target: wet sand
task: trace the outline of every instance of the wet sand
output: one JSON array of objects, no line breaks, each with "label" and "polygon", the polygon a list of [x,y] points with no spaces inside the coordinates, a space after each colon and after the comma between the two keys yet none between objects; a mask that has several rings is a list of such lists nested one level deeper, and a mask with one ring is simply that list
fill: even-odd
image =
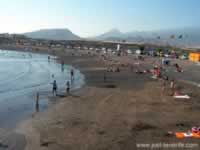
[{"label": "wet sand", "polygon": [[[78,56],[65,55],[59,54],[66,64],[70,64],[78,68],[86,76],[86,84],[81,90],[75,91],[65,98],[55,98],[57,104],[52,106],[45,112],[36,114],[33,118],[26,121],[19,125],[15,132],[25,135],[26,141],[26,150],[67,150],[126,150],[145,149],[139,148],[138,144],[175,143],[194,143],[192,149],[199,150],[200,140],[190,139],[178,140],[173,136],[169,136],[166,134],[169,130],[173,132],[180,131],[188,131],[191,127],[200,125],[199,115],[200,109],[200,95],[199,88],[194,86],[183,83],[179,83],[181,89],[193,97],[189,100],[176,100],[169,96],[169,89],[166,90],[164,96],[161,92],[161,82],[152,80],[149,75],[137,74],[129,70],[129,68],[122,68],[122,71],[118,73],[107,73],[106,70],[110,62],[104,62],[97,56],[90,56],[86,55]],[[106,82],[104,82],[104,73],[106,73]],[[162,150],[167,148],[158,148]],[[126,58],[121,61],[126,61]]]}]

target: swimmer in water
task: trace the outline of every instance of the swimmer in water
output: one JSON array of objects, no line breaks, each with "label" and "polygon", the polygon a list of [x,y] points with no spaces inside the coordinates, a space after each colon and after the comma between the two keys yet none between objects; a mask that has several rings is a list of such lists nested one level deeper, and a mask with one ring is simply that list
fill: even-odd
[{"label": "swimmer in water", "polygon": [[63,73],[64,71],[64,61],[62,61],[61,64],[61,69]]},{"label": "swimmer in water", "polygon": [[48,56],[48,62],[50,62],[50,56]]}]

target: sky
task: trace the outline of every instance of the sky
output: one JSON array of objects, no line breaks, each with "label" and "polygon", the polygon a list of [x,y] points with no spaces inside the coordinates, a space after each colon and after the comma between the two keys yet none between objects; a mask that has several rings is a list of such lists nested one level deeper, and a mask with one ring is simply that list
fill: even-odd
[{"label": "sky", "polygon": [[136,31],[146,31],[177,28],[191,27],[195,26],[196,27],[200,26],[200,0],[0,0],[0,33],[22,33],[41,29],[62,28],[66,28],[70,30],[74,33],[82,37],[88,37],[100,34],[114,28],[118,29],[123,32]]}]

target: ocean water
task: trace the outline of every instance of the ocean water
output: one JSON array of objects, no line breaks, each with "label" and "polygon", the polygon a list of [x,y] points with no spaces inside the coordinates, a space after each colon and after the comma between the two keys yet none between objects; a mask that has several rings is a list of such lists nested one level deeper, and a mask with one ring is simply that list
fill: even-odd
[{"label": "ocean water", "polygon": [[[48,97],[52,95],[52,82],[56,79],[58,86],[58,94],[64,94],[66,87],[66,82],[70,80],[70,71],[72,67],[65,65],[63,70],[61,69],[61,65],[56,62],[55,58],[51,57],[50,61],[48,61],[48,56],[46,55],[21,52],[10,51],[0,50],[0,128],[12,128],[16,126],[20,121],[28,117],[31,117],[35,111],[35,105],[36,93],[39,92],[40,96],[40,111],[41,111],[48,107],[49,101]],[[84,76],[80,72],[80,71],[75,69],[75,79],[71,87],[74,89],[80,88],[84,83]]]}]

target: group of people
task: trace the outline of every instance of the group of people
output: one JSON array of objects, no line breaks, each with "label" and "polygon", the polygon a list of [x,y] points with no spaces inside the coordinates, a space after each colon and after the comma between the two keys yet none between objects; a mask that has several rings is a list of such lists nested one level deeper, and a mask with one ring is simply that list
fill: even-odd
[{"label": "group of people", "polygon": [[[52,86],[53,84],[52,90],[53,96],[57,96],[57,88],[58,90],[57,82],[55,79],[52,84],[51,82]],[[39,92],[37,92],[36,95],[35,108],[36,112],[39,112]],[[69,80],[68,82],[67,80],[66,87],[66,93],[69,94],[70,92],[71,85]],[[74,77],[74,71],[75,70],[71,69],[71,74],[70,72],[71,76],[71,83],[73,83]],[[54,78],[54,74],[53,73],[52,78]]]},{"label": "group of people", "polygon": [[178,91],[177,84],[177,83],[175,79],[171,79],[170,81],[167,75],[166,78],[162,78],[162,84],[161,93],[163,96],[166,90],[167,82],[170,82],[169,86],[170,90],[170,96],[173,96],[174,98],[181,99],[190,99],[190,96],[186,94],[181,93],[179,89]]},{"label": "group of people", "polygon": [[[52,92],[55,97],[57,94],[57,90],[58,88],[56,80],[54,80],[52,84],[53,86]],[[71,86],[70,81],[67,81],[66,86],[66,93],[69,94],[70,92]],[[72,68],[70,72],[71,79],[71,83],[73,83],[74,79],[74,69]]]}]

